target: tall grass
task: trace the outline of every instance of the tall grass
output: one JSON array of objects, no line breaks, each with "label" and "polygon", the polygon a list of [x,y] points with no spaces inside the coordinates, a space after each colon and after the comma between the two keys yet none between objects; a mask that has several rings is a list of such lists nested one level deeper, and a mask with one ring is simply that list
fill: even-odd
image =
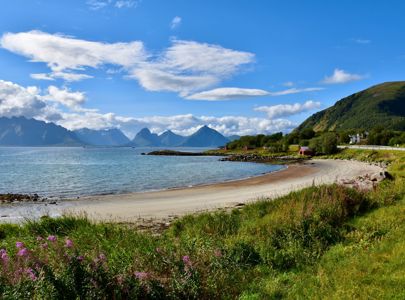
[{"label": "tall grass", "polygon": [[405,192],[402,158],[392,159],[391,170],[395,178],[380,184],[375,191],[365,192],[334,185],[307,188],[272,201],[263,200],[229,212],[218,212],[187,216],[176,221],[159,236],[140,232],[126,225],[92,223],[84,216],[73,217],[67,216],[56,219],[46,218],[36,221],[28,221],[22,225],[0,225],[0,293],[4,299],[220,299],[301,298],[313,298],[318,290],[326,297],[334,287],[339,287],[339,272],[333,273],[334,267],[343,267],[341,261],[355,264],[350,255],[357,253],[366,256],[370,245],[384,241],[393,232],[401,218],[392,217],[393,208],[400,204]]}]

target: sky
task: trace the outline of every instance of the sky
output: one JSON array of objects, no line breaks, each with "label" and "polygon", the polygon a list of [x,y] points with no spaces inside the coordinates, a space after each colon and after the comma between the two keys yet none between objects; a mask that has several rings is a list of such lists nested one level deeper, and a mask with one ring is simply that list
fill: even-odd
[{"label": "sky", "polygon": [[142,128],[147,127],[157,134],[169,129],[179,134],[187,135],[206,124],[227,136],[290,131],[314,112],[327,108],[343,97],[382,82],[403,80],[405,68],[405,1],[385,1],[347,0],[331,1],[193,0],[75,0],[65,1],[43,0],[1,1],[0,18],[0,117],[24,116],[58,124],[72,130],[86,127],[93,129],[119,128],[131,138]]}]

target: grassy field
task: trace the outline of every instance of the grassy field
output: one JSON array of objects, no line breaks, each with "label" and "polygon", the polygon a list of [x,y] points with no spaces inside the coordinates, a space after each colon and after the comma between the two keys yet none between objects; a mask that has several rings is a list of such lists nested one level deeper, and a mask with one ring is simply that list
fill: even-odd
[{"label": "grassy field", "polygon": [[299,298],[340,299],[354,298],[367,299],[403,299],[405,295],[405,264],[403,259],[405,252],[405,153],[346,150],[332,157],[390,163],[389,170],[394,178],[383,182],[373,191],[364,192],[333,185],[308,188],[272,201],[263,200],[229,212],[208,213],[183,217],[159,235],[138,231],[129,224],[95,224],[83,217],[44,218],[39,221],[28,221],[22,225],[0,225],[0,266],[0,293],[3,299],[244,299],[295,299]]}]

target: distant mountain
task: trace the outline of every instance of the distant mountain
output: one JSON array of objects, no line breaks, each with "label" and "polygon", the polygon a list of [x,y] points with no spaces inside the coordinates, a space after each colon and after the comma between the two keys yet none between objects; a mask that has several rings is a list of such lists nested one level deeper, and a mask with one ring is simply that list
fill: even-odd
[{"label": "distant mountain", "polygon": [[316,131],[338,130],[351,129],[363,129],[368,130],[376,126],[380,126],[386,129],[401,130],[405,130],[405,81],[400,81],[396,82],[388,82],[377,85],[342,99],[331,107],[316,113],[303,122],[297,129],[312,128]]},{"label": "distant mountain", "polygon": [[185,141],[186,137],[185,137],[174,133],[170,130],[165,131],[165,132],[158,136],[159,140],[161,146],[174,147],[176,147],[180,145]]},{"label": "distant mountain", "polygon": [[28,119],[24,117],[14,117],[10,118],[4,117],[0,117],[0,145],[7,146],[77,146],[83,143],[78,139],[74,133],[61,126],[56,125],[53,123],[48,123],[32,119]]},{"label": "distant mountain", "polygon": [[128,144],[131,141],[118,129],[95,130],[84,128],[74,131],[74,132],[79,139],[85,143],[90,145],[99,146],[119,146]]},{"label": "distant mountain", "polygon": [[151,131],[147,128],[143,128],[134,138],[130,143],[129,145],[137,147],[143,147],[160,146],[161,144],[158,135],[150,132]]},{"label": "distant mountain", "polygon": [[188,147],[217,147],[226,145],[230,140],[226,138],[216,130],[212,129],[207,126],[203,126],[196,132],[185,139],[181,146]]}]

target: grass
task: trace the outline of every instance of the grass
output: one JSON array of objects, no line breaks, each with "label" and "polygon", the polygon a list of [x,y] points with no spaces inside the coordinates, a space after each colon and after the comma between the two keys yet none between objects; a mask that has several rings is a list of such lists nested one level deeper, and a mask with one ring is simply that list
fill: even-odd
[{"label": "grass", "polygon": [[[402,259],[405,251],[405,167],[405,155],[361,150],[346,150],[332,157],[389,162],[393,179],[381,183],[375,191],[363,192],[334,185],[307,188],[272,201],[263,200],[229,212],[218,212],[187,216],[176,221],[161,235],[138,232],[129,226],[103,223],[95,225],[84,216],[74,217],[67,216],[57,219],[44,218],[38,221],[28,221],[22,225],[0,225],[0,248],[7,250],[7,259],[0,260],[0,293],[3,299],[107,299],[270,299],[329,298],[333,299],[360,298],[404,298],[405,266]],[[15,246],[19,240],[28,251],[25,255],[17,255],[21,249]],[[47,236],[56,236],[57,241],[48,241]]]}]

